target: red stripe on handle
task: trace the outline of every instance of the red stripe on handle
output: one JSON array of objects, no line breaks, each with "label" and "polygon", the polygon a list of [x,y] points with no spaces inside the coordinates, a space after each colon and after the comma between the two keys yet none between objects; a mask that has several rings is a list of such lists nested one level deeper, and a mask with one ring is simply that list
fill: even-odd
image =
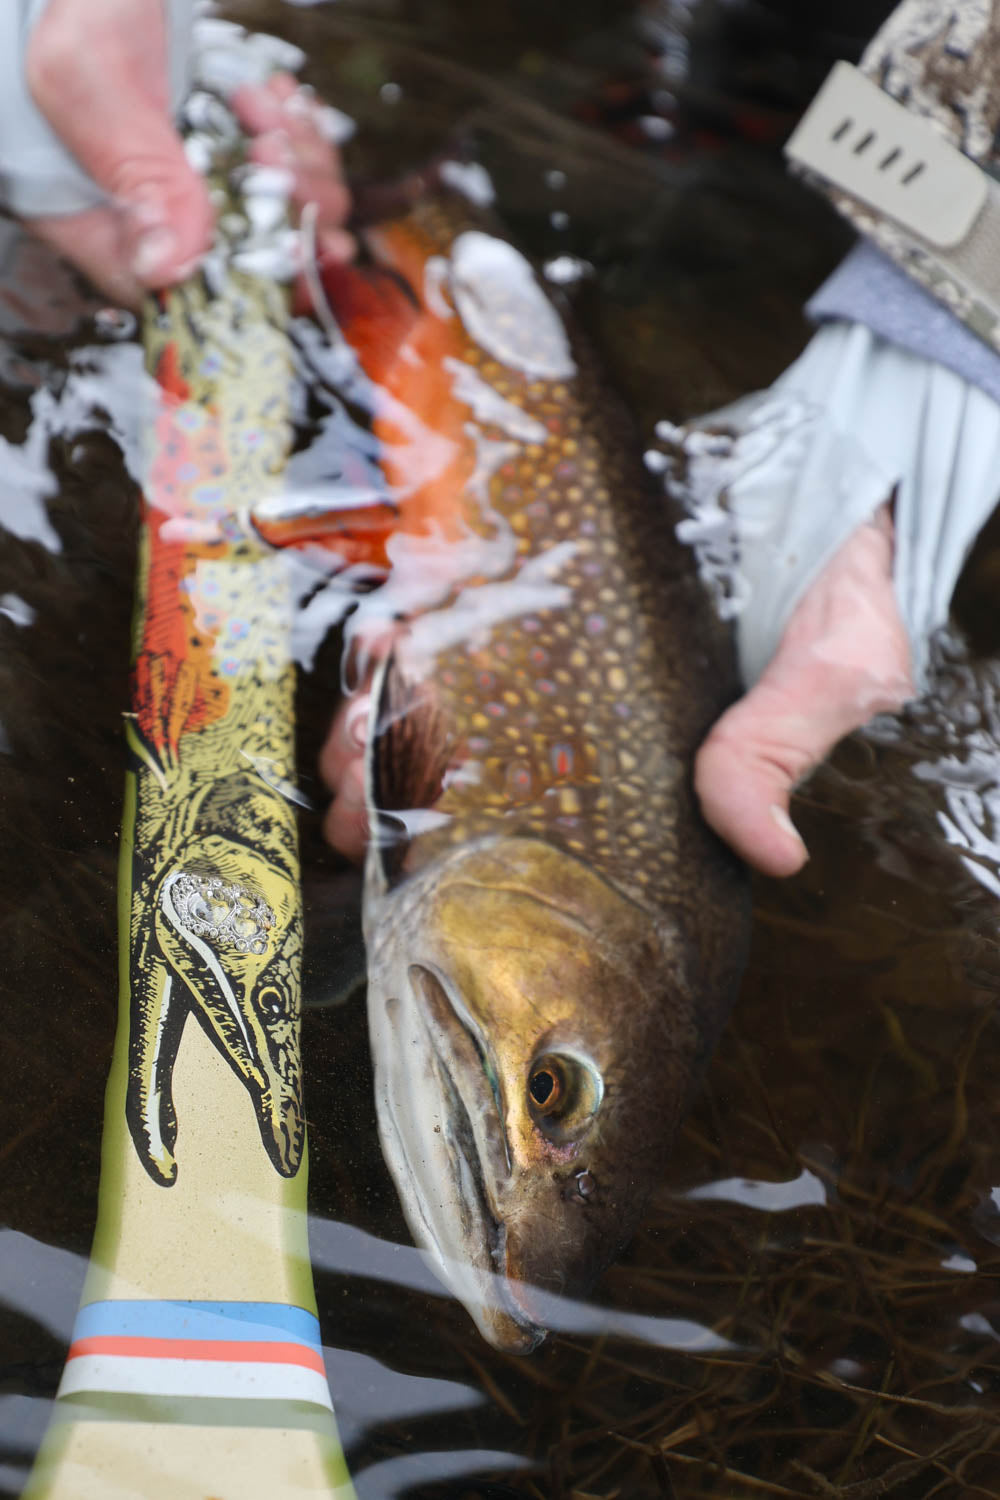
[{"label": "red stripe on handle", "polygon": [[106,1355],[148,1358],[208,1361],[226,1361],[234,1363],[268,1363],[300,1366],[324,1375],[325,1371],[321,1354],[299,1343],[233,1341],[229,1342],[174,1339],[159,1339],[109,1335],[91,1337],[74,1342],[68,1351],[67,1360],[90,1355]]}]

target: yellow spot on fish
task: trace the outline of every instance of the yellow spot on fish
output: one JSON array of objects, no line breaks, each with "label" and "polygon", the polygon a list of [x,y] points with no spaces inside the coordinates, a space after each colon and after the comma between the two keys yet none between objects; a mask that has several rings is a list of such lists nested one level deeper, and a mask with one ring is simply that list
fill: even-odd
[{"label": "yellow spot on fish", "polygon": [[560,789],[558,799],[560,811],[563,815],[571,816],[576,815],[580,812],[581,806],[579,795],[574,787],[564,787]]},{"label": "yellow spot on fish", "polygon": [[620,667],[612,667],[608,673],[607,682],[612,691],[617,692],[622,692],[628,687],[628,677],[626,672]]}]

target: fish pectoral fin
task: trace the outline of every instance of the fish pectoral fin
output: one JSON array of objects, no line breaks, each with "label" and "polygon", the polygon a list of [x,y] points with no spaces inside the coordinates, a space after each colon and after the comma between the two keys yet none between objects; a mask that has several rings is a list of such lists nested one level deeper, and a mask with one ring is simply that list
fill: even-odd
[{"label": "fish pectoral fin", "polygon": [[430,681],[414,682],[408,679],[392,651],[381,666],[373,688],[373,726],[369,747],[367,795],[384,876],[389,884],[397,876],[413,831],[426,825],[418,814],[432,810],[442,794],[446,774],[459,752],[458,738],[448,716],[443,712]]},{"label": "fish pectoral fin", "polygon": [[376,382],[384,382],[397,363],[401,346],[418,321],[421,311],[419,299],[404,275],[384,266],[331,263],[322,272],[323,290],[343,335],[358,353],[367,374]]}]

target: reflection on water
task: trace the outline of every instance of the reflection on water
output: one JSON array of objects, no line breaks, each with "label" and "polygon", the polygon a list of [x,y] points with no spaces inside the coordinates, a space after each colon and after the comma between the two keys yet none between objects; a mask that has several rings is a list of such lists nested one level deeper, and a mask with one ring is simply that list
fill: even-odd
[{"label": "reflection on water", "polygon": [[[328,1372],[361,1496],[518,1497],[958,1496],[999,1495],[1000,1122],[996,1113],[1000,764],[997,672],[943,641],[935,699],[845,745],[803,793],[796,811],[814,858],[792,885],[758,884],[754,948],[740,1004],[640,1235],[588,1305],[552,1302],[553,1340],[528,1361],[490,1352],[411,1247],[377,1148],[363,1006],[327,1004],[357,883],[321,845],[316,814],[303,812],[309,946],[304,1037],[311,1136],[312,1238]],[[293,35],[311,54],[314,79],[358,124],[351,161],[359,171],[382,172],[426,159],[460,120],[515,232],[540,260],[586,273],[564,279],[646,427],[714,407],[767,383],[805,338],[797,309],[842,243],[824,210],[786,183],[772,153],[734,134],[732,100],[754,101],[758,125],[790,111],[832,46],[829,32],[783,31],[790,7],[395,4],[290,8],[274,2],[239,6],[240,17]],[[2,260],[0,647],[0,919],[5,1069],[0,1114],[4,1233],[0,1238],[0,1494],[18,1494],[59,1377],[93,1224],[101,1106],[115,1016],[115,874],[135,523],[129,447],[135,428],[119,395],[139,366],[135,348],[12,241]],[[339,679],[338,641],[322,637],[347,604],[303,573],[301,766],[305,793],[320,800],[311,770]],[[630,24],[633,8],[654,19],[712,11],[716,51],[663,100]],[[379,485],[362,438],[346,445],[343,415],[316,393],[303,407],[299,484]],[[989,646],[995,546],[966,581],[964,622]],[[759,29],[736,67],[719,16]],[[672,109],[669,139],[633,123]],[[865,29],[862,4],[842,9],[843,24]],[[792,43],[809,55],[799,72],[787,62]]]}]

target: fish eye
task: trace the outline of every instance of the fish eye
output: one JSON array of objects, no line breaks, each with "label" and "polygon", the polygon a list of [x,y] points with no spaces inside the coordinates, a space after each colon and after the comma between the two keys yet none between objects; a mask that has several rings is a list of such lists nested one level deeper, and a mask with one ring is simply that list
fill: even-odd
[{"label": "fish eye", "polygon": [[597,1070],[589,1060],[567,1053],[544,1053],[533,1060],[528,1071],[527,1088],[529,1110],[537,1126],[554,1142],[566,1141],[581,1133],[596,1113],[603,1096],[603,1083]]},{"label": "fish eye", "polygon": [[566,1091],[566,1080],[561,1059],[554,1057],[546,1057],[539,1060],[529,1078],[529,1092],[537,1113],[550,1114],[558,1109]]}]

